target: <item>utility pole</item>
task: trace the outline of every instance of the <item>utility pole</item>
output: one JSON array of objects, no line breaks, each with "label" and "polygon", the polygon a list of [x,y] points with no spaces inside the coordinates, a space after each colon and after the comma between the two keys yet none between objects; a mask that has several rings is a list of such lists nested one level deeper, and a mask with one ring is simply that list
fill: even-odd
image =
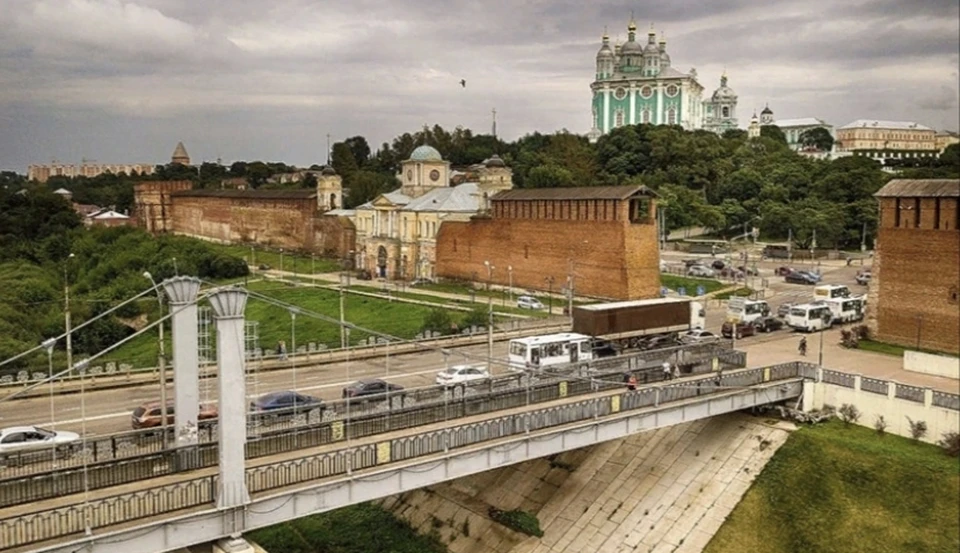
[{"label": "utility pole", "polygon": [[344,284],[345,276],[342,272],[340,276],[339,297],[339,312],[340,326],[341,348],[346,351],[347,345],[347,337],[345,323],[345,295]]},{"label": "utility pole", "polygon": [[496,115],[496,108],[492,109],[492,135],[495,139],[497,136]]},{"label": "utility pole", "polygon": [[67,365],[68,369],[72,369],[73,365],[72,358],[71,320],[70,308],[69,291],[68,265],[70,259],[74,257],[74,254],[70,253],[64,265],[64,283],[65,305],[65,321],[66,343]]},{"label": "utility pole", "polygon": [[489,261],[485,261],[484,263],[488,271],[487,291],[488,301],[488,362],[492,362],[493,356],[493,321],[492,296],[490,292],[490,288],[494,266]]},{"label": "utility pole", "polygon": [[329,168],[331,161],[331,145],[330,143],[331,137],[330,133],[326,134],[327,143],[326,154],[326,164]]}]

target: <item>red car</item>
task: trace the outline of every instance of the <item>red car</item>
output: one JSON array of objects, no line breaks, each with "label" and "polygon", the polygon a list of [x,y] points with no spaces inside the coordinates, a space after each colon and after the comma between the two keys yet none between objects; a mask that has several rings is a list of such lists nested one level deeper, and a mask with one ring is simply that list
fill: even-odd
[{"label": "red car", "polygon": [[795,271],[794,270],[794,269],[784,266],[780,266],[782,267],[778,267],[775,271],[775,275],[778,276],[785,276]]},{"label": "red car", "polygon": [[[746,336],[754,336],[756,333],[756,329],[751,323],[736,323],[736,334],[737,340]],[[721,333],[724,338],[733,338],[733,323],[728,321],[723,323],[721,330]]]}]

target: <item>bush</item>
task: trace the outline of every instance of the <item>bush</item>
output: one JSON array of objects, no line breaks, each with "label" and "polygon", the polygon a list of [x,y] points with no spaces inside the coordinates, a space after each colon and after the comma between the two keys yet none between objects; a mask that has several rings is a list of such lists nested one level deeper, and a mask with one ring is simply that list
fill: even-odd
[{"label": "bush", "polygon": [[477,307],[465,315],[462,321],[462,328],[479,327],[487,328],[489,322],[489,315],[488,308],[484,307]]},{"label": "bush", "polygon": [[906,417],[909,423],[911,436],[916,440],[920,440],[926,435],[927,431],[927,426],[925,421],[913,421],[910,417]]},{"label": "bush", "polygon": [[882,415],[878,415],[874,423],[874,427],[879,435],[881,436],[885,435],[886,430],[889,425],[888,423]]},{"label": "bush", "polygon": [[944,449],[948,455],[955,457],[960,457],[960,433],[956,432],[947,432],[949,433],[944,433],[942,438],[937,444]]},{"label": "bush", "polygon": [[855,405],[849,404],[843,404],[839,410],[838,415],[841,420],[847,425],[858,422],[861,414]]},{"label": "bush", "polygon": [[443,335],[447,335],[452,333],[453,322],[448,311],[441,308],[435,308],[427,314],[421,326],[421,332],[430,331],[439,333]]},{"label": "bush", "polygon": [[540,527],[538,518],[534,515],[525,511],[519,510],[504,511],[491,507],[489,513],[491,519],[509,528],[525,534],[541,538],[544,534]]}]

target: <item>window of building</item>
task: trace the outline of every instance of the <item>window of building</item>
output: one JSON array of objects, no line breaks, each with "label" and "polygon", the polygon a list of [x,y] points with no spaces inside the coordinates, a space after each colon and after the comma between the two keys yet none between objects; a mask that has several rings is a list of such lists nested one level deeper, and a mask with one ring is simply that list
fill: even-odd
[{"label": "window of building", "polygon": [[529,258],[529,247],[528,245],[524,245],[524,258],[527,259]]},{"label": "window of building", "polygon": [[920,198],[914,198],[913,205],[914,214],[913,223],[913,228],[920,228],[921,224],[921,202]]},{"label": "window of building", "polygon": [[722,117],[726,118],[730,117],[730,114],[729,107],[723,107],[722,110]]},{"label": "window of building", "polygon": [[615,114],[615,125],[616,127],[620,127],[624,125],[624,112],[621,110],[617,110]]},{"label": "window of building", "polygon": [[940,198],[935,198],[934,213],[933,229],[939,230],[941,225],[941,207]]},{"label": "window of building", "polygon": [[894,211],[895,213],[894,228],[901,228],[901,219],[902,221],[901,211],[903,207],[901,204],[900,198],[895,198],[895,207]]},{"label": "window of building", "polygon": [[630,222],[637,224],[647,224],[651,222],[650,213],[650,200],[646,198],[637,198],[629,200],[630,216]]},{"label": "window of building", "polygon": [[649,109],[643,109],[641,112],[641,122],[647,124],[651,123],[651,113]]},{"label": "window of building", "polygon": [[667,110],[667,124],[672,125],[676,124],[676,110],[673,108],[671,108]]}]

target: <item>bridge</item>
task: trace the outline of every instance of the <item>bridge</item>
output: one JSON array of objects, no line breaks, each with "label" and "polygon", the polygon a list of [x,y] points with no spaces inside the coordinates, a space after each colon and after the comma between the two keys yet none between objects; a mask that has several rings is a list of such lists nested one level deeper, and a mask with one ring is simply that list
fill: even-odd
[{"label": "bridge", "polygon": [[[243,313],[248,292],[235,288],[214,290],[208,296],[217,314],[220,415],[215,426],[197,421],[195,313],[199,281],[180,277],[163,283],[176,308],[173,312],[176,422],[171,445],[163,432],[137,432],[85,437],[81,446],[0,456],[0,550],[15,552],[155,553],[240,535],[250,530],[641,432],[748,408],[791,400],[809,402],[810,380],[823,381],[823,371],[814,365],[796,362],[746,370],[744,354],[719,345],[678,348],[560,366],[551,370],[510,371],[483,382],[452,387],[427,386],[367,400],[340,400],[275,421],[247,414],[243,341]],[[664,358],[682,362],[688,371],[679,379],[665,381],[659,367]],[[629,391],[621,381],[625,372],[636,375],[640,386]],[[931,396],[920,401],[955,401]]]}]

